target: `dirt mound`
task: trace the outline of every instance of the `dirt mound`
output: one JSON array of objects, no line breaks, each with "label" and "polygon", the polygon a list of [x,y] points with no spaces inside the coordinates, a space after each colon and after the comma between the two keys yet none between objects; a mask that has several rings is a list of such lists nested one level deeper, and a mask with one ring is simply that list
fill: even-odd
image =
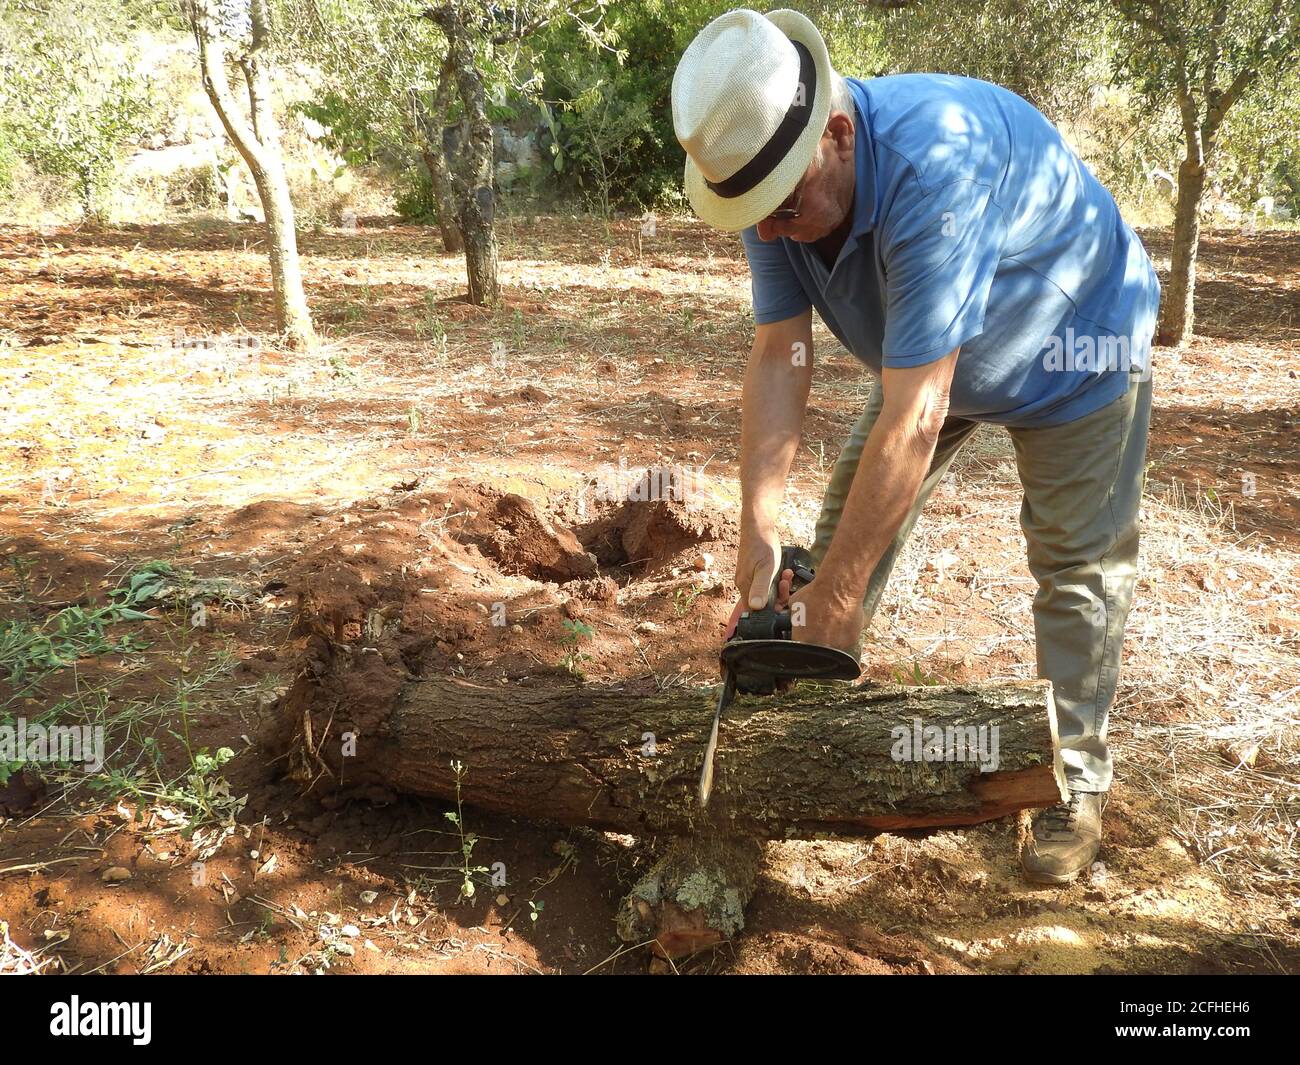
[{"label": "dirt mound", "polygon": [[[465,676],[519,677],[551,669],[651,685],[656,671],[710,668],[726,603],[725,568],[693,565],[706,543],[714,545],[709,554],[728,555],[729,523],[717,514],[673,500],[606,504],[599,519],[571,531],[559,515],[564,511],[482,485],[457,480],[442,488],[422,491],[412,484],[317,520],[318,536],[309,542],[282,579],[298,603],[297,635],[324,640],[316,653],[333,644],[361,645],[400,674],[429,675],[453,669]],[[628,559],[652,561],[636,568],[626,565]]]},{"label": "dirt mound", "polygon": [[455,535],[461,543],[474,543],[483,554],[498,562],[503,572],[524,574],[538,580],[562,582],[591,579],[599,575],[597,558],[588,554],[572,531],[552,525],[528,499],[516,494],[504,494],[488,501]]},{"label": "dirt mound", "polygon": [[596,516],[577,529],[577,536],[603,566],[638,567],[646,573],[663,569],[683,560],[687,552],[693,557],[703,545],[735,542],[737,532],[734,520],[712,507],[695,501],[689,492],[683,490],[681,470],[674,467],[646,468],[631,484],[621,487],[618,499],[603,504]]}]

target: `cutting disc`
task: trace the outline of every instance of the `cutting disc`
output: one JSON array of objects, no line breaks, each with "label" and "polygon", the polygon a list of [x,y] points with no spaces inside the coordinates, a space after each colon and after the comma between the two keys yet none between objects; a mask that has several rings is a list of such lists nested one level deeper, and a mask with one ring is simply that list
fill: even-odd
[{"label": "cutting disc", "polygon": [[738,674],[758,675],[796,679],[856,680],[861,673],[857,658],[839,649],[785,639],[733,640],[723,646],[721,653],[722,662]]}]

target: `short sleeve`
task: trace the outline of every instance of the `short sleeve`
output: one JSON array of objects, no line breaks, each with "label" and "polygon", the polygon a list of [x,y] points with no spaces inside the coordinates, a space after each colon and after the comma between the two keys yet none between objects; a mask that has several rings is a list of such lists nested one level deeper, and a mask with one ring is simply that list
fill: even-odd
[{"label": "short sleeve", "polygon": [[886,309],[882,364],[886,367],[909,367],[935,361],[981,333],[992,282],[1002,255],[1006,233],[1005,218],[987,185],[970,179],[956,179],[926,194],[914,180],[901,191],[880,231],[881,254],[886,276]]},{"label": "short sleeve", "polygon": [[763,241],[759,237],[754,226],[742,232],[742,240],[750,268],[753,313],[756,324],[766,324],[796,317],[812,305],[796,274],[781,240]]}]

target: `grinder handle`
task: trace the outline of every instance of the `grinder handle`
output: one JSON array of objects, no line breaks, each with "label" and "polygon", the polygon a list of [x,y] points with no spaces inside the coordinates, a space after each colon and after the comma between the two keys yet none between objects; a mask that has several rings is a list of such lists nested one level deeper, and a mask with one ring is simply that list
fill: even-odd
[{"label": "grinder handle", "polygon": [[791,590],[792,594],[803,588],[815,578],[815,570],[812,557],[806,549],[798,546],[784,545],[782,549],[780,562],[774,579],[769,598],[769,608],[775,608],[780,580],[783,572],[788,569],[793,571]]},{"label": "grinder handle", "polygon": [[798,546],[784,545],[781,552],[780,562],[770,589],[767,607],[764,612],[774,615],[773,622],[773,638],[792,639],[792,616],[788,609],[778,611],[777,606],[780,581],[785,570],[792,570],[791,594],[795,593],[812,582],[815,576],[812,557],[806,549]]},{"label": "grinder handle", "polygon": [[787,545],[782,548],[778,569],[772,581],[766,606],[760,610],[745,610],[739,617],[730,639],[792,639],[792,615],[788,609],[778,610],[777,603],[781,574],[786,570],[791,570],[793,574],[791,593],[797,592],[811,582],[815,575],[811,556],[807,550],[801,547]]}]

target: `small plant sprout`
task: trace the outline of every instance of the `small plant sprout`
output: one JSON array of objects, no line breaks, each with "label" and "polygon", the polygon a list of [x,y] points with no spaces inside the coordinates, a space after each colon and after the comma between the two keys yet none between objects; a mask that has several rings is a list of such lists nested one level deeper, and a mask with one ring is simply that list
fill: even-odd
[{"label": "small plant sprout", "polygon": [[577,676],[582,677],[581,662],[590,660],[591,656],[581,651],[579,647],[581,639],[590,639],[594,634],[594,630],[584,622],[564,619],[562,623],[566,633],[560,639],[561,646],[565,648],[565,653],[561,660],[561,666],[569,672]]},{"label": "small plant sprout", "polygon": [[674,597],[675,616],[680,618],[689,613],[704,589],[699,584],[688,588],[684,586],[675,590]]},{"label": "small plant sprout", "polygon": [[902,667],[894,667],[893,674],[897,684],[910,686],[934,686],[939,684],[943,681],[938,675],[930,673],[923,669],[919,662],[913,661],[910,670]]},{"label": "small plant sprout", "polygon": [[460,869],[462,880],[458,900],[473,899],[475,892],[473,878],[474,874],[487,874],[490,870],[485,866],[470,866],[473,850],[478,840],[477,835],[465,831],[462,800],[462,784],[467,772],[466,767],[458,760],[453,760],[450,764],[456,778],[456,811],[447,811],[444,816],[457,827],[460,839],[461,864]]}]

